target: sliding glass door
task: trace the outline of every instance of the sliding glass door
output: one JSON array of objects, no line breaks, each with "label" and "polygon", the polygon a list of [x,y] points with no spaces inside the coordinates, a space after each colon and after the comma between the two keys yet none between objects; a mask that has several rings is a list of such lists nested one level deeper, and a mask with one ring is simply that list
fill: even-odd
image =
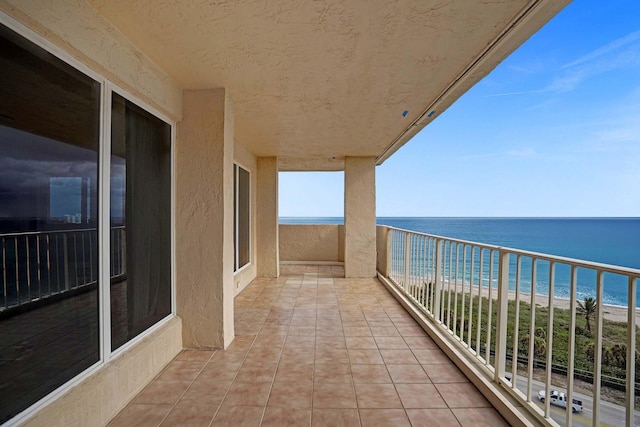
[{"label": "sliding glass door", "polygon": [[172,313],[171,199],[172,125],[146,108],[111,89],[112,85],[88,70],[82,71],[57,57],[30,40],[0,24],[0,67],[2,78],[0,86],[0,424],[11,419],[91,367],[109,361],[113,352],[151,328]]},{"label": "sliding glass door", "polygon": [[68,65],[5,27],[0,26],[0,68],[3,77],[0,86],[0,269],[0,425],[100,360],[99,333],[99,294],[97,290],[99,247],[97,237],[98,211],[98,157],[100,138],[100,120],[101,84]]}]

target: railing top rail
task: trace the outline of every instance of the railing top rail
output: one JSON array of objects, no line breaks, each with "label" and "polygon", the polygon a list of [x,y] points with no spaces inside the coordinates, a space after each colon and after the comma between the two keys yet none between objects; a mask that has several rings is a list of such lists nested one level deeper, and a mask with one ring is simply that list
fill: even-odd
[{"label": "railing top rail", "polygon": [[461,244],[474,246],[490,250],[503,251],[536,259],[558,263],[569,264],[579,267],[587,268],[617,274],[621,274],[637,278],[640,278],[640,269],[633,268],[595,262],[547,254],[524,250],[501,246],[470,241],[413,231],[386,225],[378,225],[378,226],[407,233],[448,241]]},{"label": "railing top rail", "polygon": [[[98,228],[83,228],[81,229],[72,229],[41,231],[20,232],[0,234],[0,238],[9,237],[31,236],[36,235],[57,234],[62,233],[83,232],[92,231],[96,231]],[[124,229],[124,226],[115,226],[110,229]]]}]

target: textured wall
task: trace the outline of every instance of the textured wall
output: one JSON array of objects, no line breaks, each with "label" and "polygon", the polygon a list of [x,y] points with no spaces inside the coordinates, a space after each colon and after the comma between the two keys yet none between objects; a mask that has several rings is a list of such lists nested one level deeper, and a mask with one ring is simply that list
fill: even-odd
[{"label": "textured wall", "polygon": [[278,159],[275,157],[259,157],[257,160],[258,191],[257,206],[258,215],[257,220],[257,248],[258,276],[263,277],[279,277],[279,248],[278,243],[279,239],[278,220]]},{"label": "textured wall", "polygon": [[376,226],[376,245],[377,259],[376,266],[377,270],[385,276],[388,276],[387,264],[388,262],[388,248],[389,228],[385,226]]},{"label": "textured wall", "polygon": [[346,157],[345,162],[345,207],[344,211],[345,219],[345,278],[355,278],[376,277],[376,220],[375,214],[376,210],[375,203],[375,157]]},{"label": "textured wall", "polygon": [[232,125],[233,115],[226,92],[222,89],[184,92],[184,119],[177,125],[176,146],[176,262],[177,312],[183,318],[184,330],[184,346],[190,348],[220,348],[228,345],[233,336],[233,299],[234,295],[233,268],[233,136],[228,128]]},{"label": "textured wall", "polygon": [[280,257],[282,261],[340,261],[344,258],[340,252],[340,238],[342,226],[331,224],[298,224],[294,225],[286,224],[279,225],[280,233],[280,240],[279,244],[280,252]]},{"label": "textured wall", "polygon": [[112,418],[162,370],[182,349],[181,331],[182,327],[180,318],[175,317],[94,374],[53,402],[39,411],[23,425],[37,427],[98,426],[105,425]]},{"label": "textured wall", "polygon": [[176,82],[150,60],[98,12],[84,1],[70,0],[0,0],[0,9],[36,32],[69,54],[115,83],[148,102],[174,119],[179,119],[181,115],[182,90]]}]

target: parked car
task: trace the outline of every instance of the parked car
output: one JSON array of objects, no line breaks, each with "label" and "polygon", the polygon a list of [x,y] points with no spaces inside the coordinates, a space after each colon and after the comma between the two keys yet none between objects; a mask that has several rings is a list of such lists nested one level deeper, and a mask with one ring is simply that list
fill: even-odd
[{"label": "parked car", "polygon": [[[560,392],[556,390],[552,390],[549,395],[550,404],[557,406],[567,408],[567,397],[564,392]],[[572,399],[572,410],[574,413],[578,412],[582,412],[583,408],[583,404],[581,400],[576,399]],[[545,402],[546,394],[544,390],[540,390],[538,393],[538,399],[543,403]]]}]

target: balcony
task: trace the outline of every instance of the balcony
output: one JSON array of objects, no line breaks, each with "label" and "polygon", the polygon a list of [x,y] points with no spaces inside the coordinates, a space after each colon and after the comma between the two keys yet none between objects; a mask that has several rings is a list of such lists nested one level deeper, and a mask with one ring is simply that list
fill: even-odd
[{"label": "balcony", "polygon": [[257,279],[235,298],[235,340],[228,349],[215,351],[184,350],[111,422],[110,426],[150,425],[211,425],[221,425],[306,426],[344,426],[474,425],[498,426],[508,424],[384,286],[376,279],[345,279],[341,266],[295,266],[282,266],[282,276],[276,279]]}]

